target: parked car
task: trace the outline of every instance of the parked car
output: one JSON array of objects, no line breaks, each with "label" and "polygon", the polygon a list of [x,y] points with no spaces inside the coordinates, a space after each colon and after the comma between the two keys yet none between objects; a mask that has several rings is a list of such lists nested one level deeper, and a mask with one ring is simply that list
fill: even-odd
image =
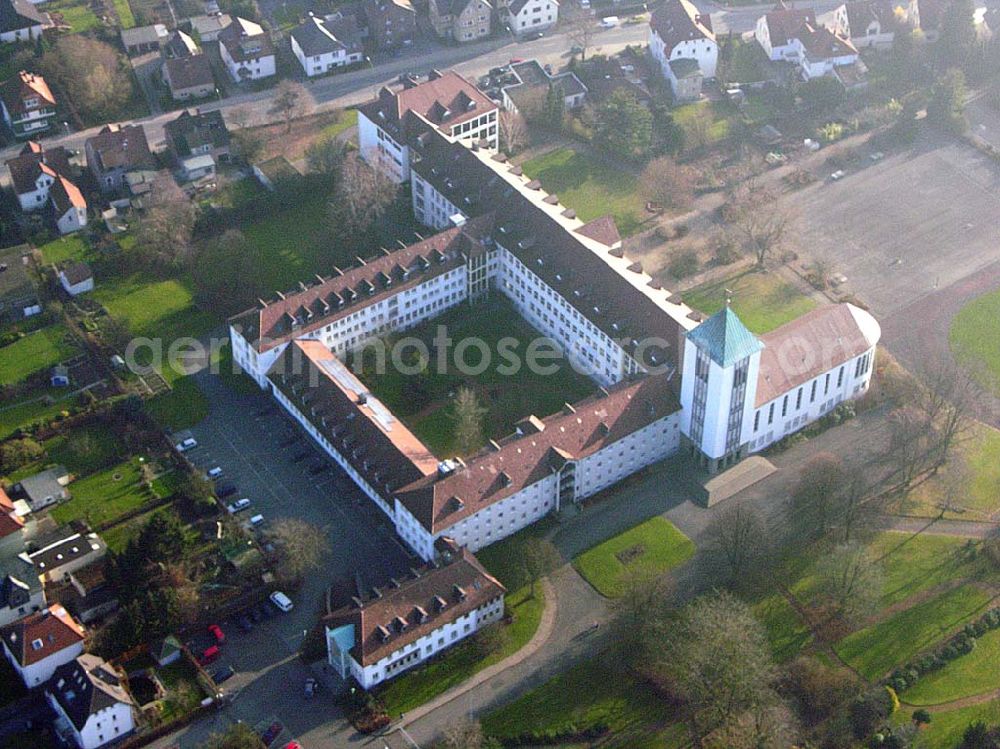
[{"label": "parked car", "polygon": [[226,510],[231,514],[236,514],[249,508],[252,503],[249,498],[244,497],[228,505]]},{"label": "parked car", "polygon": [[842,179],[846,174],[844,170],[839,170],[839,169],[830,174],[830,179],[834,181],[838,181]]},{"label": "parked car", "polygon": [[216,645],[212,645],[205,649],[198,658],[199,664],[203,666],[210,664],[219,658],[221,654],[220,648]]},{"label": "parked car", "polygon": [[305,680],[304,689],[304,693],[306,698],[312,698],[315,694],[317,690],[317,682],[315,678],[310,677]]},{"label": "parked car", "polygon": [[270,596],[271,602],[280,610],[287,613],[293,609],[293,603],[282,591],[275,591]]},{"label": "parked car", "polygon": [[176,450],[182,453],[197,447],[199,443],[193,438],[188,438],[175,445]]},{"label": "parked car", "polygon": [[257,527],[264,523],[264,516],[261,514],[256,514],[250,518],[249,522],[251,527]]},{"label": "parked car", "polygon": [[218,466],[215,466],[207,470],[206,474],[209,479],[215,480],[221,478],[223,474],[222,468]]},{"label": "parked car", "polygon": [[620,19],[616,16],[608,16],[603,18],[600,22],[600,27],[604,29],[609,29],[617,27],[620,23]]},{"label": "parked car", "polygon": [[211,624],[208,628],[209,633],[214,637],[216,643],[220,644],[225,641],[225,633],[218,624]]},{"label": "parked car", "polygon": [[233,484],[229,482],[222,482],[216,486],[215,492],[217,497],[223,499],[236,493],[237,487]]},{"label": "parked car", "polygon": [[881,151],[877,151],[869,155],[869,157],[872,162],[876,162],[880,161],[884,158],[885,154]]},{"label": "parked car", "polygon": [[270,724],[265,731],[262,732],[260,736],[261,740],[265,746],[269,746],[276,739],[283,729],[282,723],[275,721]]},{"label": "parked car", "polygon": [[216,685],[222,684],[233,676],[235,672],[231,665],[227,665],[217,670],[211,675],[213,680]]}]

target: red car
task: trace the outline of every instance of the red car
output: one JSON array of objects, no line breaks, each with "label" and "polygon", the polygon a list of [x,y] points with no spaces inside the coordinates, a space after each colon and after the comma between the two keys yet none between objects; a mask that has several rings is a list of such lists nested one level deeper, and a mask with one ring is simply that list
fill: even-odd
[{"label": "red car", "polygon": [[201,655],[198,660],[200,665],[205,666],[217,660],[221,654],[219,647],[214,645],[207,648]]},{"label": "red car", "polygon": [[215,624],[211,624],[208,628],[209,633],[215,638],[216,643],[220,644],[225,641],[225,634],[219,625]]},{"label": "red car", "polygon": [[513,57],[514,58],[510,58],[509,63],[511,65],[523,63],[525,61],[523,58]]}]

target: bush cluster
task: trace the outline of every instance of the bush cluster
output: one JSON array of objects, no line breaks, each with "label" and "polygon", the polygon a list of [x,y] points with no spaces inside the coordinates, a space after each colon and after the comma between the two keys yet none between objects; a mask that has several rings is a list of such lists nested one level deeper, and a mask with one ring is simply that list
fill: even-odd
[{"label": "bush cluster", "polygon": [[525,733],[517,736],[505,737],[500,740],[501,745],[505,747],[538,746],[551,746],[571,743],[590,742],[604,736],[610,732],[610,726],[603,722],[599,722],[582,729],[573,724],[567,725],[557,729],[553,728]]},{"label": "bush cluster", "polygon": [[898,692],[913,686],[923,676],[938,670],[951,661],[972,652],[976,647],[977,639],[990,630],[1000,628],[1000,608],[992,608],[973,623],[967,624],[963,630],[952,637],[942,646],[932,653],[923,656],[894,671],[886,682]]}]

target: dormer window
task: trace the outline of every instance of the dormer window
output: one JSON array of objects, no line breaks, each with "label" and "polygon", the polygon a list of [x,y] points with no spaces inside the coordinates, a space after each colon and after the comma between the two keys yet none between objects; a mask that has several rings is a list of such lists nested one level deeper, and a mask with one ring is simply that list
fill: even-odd
[{"label": "dormer window", "polygon": [[453,593],[455,597],[458,601],[463,601],[466,599],[467,595],[463,588],[456,583],[453,587]]},{"label": "dormer window", "polygon": [[44,642],[40,639],[34,639],[31,643],[31,648],[35,651],[42,649]]}]

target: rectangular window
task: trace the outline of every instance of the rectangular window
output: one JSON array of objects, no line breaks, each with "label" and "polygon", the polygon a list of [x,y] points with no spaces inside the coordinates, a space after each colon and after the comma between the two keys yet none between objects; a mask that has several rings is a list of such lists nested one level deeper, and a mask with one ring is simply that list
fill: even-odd
[{"label": "rectangular window", "polygon": [[798,390],[797,395],[795,408],[798,410],[801,408],[803,392],[803,388],[801,386]]},{"label": "rectangular window", "polygon": [[775,404],[772,402],[769,407],[768,424],[770,426],[773,422],[775,408]]},{"label": "rectangular window", "polygon": [[845,367],[841,366],[838,372],[837,384],[837,388],[842,387],[844,375]]},{"label": "rectangular window", "polygon": [[785,395],[783,399],[781,414],[783,418],[787,415],[788,400],[788,395]]},{"label": "rectangular window", "polygon": [[754,433],[758,432],[759,427],[760,417],[760,409],[755,413],[754,424]]},{"label": "rectangular window", "polygon": [[828,372],[825,376],[824,396],[826,396],[828,393],[830,381],[830,375]]},{"label": "rectangular window", "polygon": [[810,399],[810,403],[813,403],[815,400],[817,388],[818,380],[813,380],[811,387]]}]

